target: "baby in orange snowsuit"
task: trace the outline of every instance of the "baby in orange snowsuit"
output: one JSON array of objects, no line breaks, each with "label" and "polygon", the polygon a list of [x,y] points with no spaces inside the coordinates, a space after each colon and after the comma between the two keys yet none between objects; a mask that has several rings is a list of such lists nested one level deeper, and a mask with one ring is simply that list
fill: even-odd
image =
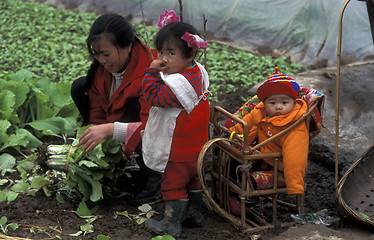
[{"label": "baby in orange snowsuit", "polygon": [[[248,123],[249,135],[249,142],[253,142],[256,138],[260,142],[262,142],[270,137],[287,128],[301,117],[307,110],[307,105],[305,101],[298,98],[299,86],[293,79],[277,72],[277,67],[275,73],[270,76],[257,90],[257,95],[261,102],[257,104],[251,112],[242,118]],[[309,147],[309,136],[305,121],[286,134],[263,146],[260,150],[262,153],[271,152],[282,152],[283,157],[279,162],[279,170],[284,172],[285,181],[287,188],[288,194],[300,194],[304,193],[304,179]],[[243,133],[243,126],[239,123],[229,129],[239,134]],[[273,164],[271,160],[264,159],[262,167]]]}]

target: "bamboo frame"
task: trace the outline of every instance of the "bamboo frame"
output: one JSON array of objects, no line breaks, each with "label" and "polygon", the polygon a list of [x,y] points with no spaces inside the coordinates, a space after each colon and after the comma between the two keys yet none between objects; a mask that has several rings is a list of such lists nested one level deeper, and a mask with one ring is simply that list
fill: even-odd
[{"label": "bamboo frame", "polygon": [[[308,124],[311,114],[317,106],[319,102],[315,102],[304,115],[289,127],[265,141],[253,147],[250,147],[248,136],[249,130],[246,122],[238,118],[224,109],[218,106],[214,107],[214,113],[212,123],[215,133],[215,137],[206,143],[200,153],[198,159],[198,177],[201,183],[205,198],[205,204],[222,216],[236,228],[244,232],[255,232],[275,227],[279,224],[277,220],[277,203],[303,213],[304,209],[305,198],[304,194],[296,196],[296,204],[281,202],[277,199],[278,194],[287,194],[287,188],[283,187],[279,188],[277,184],[278,175],[277,171],[274,171],[273,182],[273,189],[255,190],[251,188],[248,182],[248,177],[243,171],[241,174],[241,184],[236,184],[230,178],[229,173],[231,162],[235,161],[245,166],[259,159],[270,158],[274,159],[274,169],[278,169],[278,159],[282,156],[281,152],[265,153],[261,153],[258,151],[262,146],[287,133],[304,121]],[[265,220],[256,212],[247,210],[245,200],[252,197],[261,197],[270,199],[272,203],[272,223]],[[224,138],[231,132],[219,123],[219,113],[243,125],[243,138],[236,137],[235,141]],[[210,171],[212,179],[211,193],[206,185],[204,169],[205,159],[208,153],[211,149],[215,158],[212,162],[212,168]],[[240,196],[240,217],[235,216],[230,212],[229,205],[229,192],[233,192]],[[252,215],[247,218],[247,214]]]},{"label": "bamboo frame", "polygon": [[341,9],[341,11],[339,19],[338,42],[337,51],[337,68],[336,89],[336,97],[335,118],[335,169],[335,181],[336,197],[338,194],[338,188],[339,174],[338,165],[339,135],[339,109],[340,87],[340,76],[341,60],[341,56],[342,34],[342,24],[343,16],[345,9],[350,1],[351,0],[345,0]]}]

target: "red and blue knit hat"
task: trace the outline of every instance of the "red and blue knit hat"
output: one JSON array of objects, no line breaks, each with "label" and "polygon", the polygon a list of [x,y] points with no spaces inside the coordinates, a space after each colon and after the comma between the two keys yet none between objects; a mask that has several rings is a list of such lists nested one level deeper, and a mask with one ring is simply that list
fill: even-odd
[{"label": "red and blue knit hat", "polygon": [[299,85],[292,78],[282,74],[283,73],[278,73],[278,66],[276,66],[275,69],[275,73],[270,76],[257,90],[257,95],[259,99],[263,102],[268,96],[275,94],[283,94],[288,95],[296,99],[298,96],[299,89]]}]

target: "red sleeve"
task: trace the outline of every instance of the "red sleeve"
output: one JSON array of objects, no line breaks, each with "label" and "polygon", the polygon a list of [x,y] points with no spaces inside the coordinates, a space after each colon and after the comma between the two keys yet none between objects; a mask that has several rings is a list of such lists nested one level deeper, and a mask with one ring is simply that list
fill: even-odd
[{"label": "red sleeve", "polygon": [[159,71],[155,69],[150,68],[145,70],[145,74],[142,85],[145,99],[146,103],[152,106],[167,108],[175,107],[178,108],[182,108],[182,107],[174,93],[164,81],[160,78]]},{"label": "red sleeve", "polygon": [[103,105],[107,105],[108,104],[106,98],[108,98],[108,95],[106,93],[106,85],[104,77],[105,72],[103,70],[102,66],[99,66],[95,73],[95,76],[90,87],[89,92],[88,90],[90,104],[89,117],[88,124],[100,124],[107,123],[106,112],[106,111],[103,107]]}]

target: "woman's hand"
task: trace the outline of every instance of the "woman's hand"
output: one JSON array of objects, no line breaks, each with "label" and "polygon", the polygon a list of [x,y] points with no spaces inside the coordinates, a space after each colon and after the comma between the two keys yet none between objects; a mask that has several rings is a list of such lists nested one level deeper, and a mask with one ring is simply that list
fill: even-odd
[{"label": "woman's hand", "polygon": [[102,124],[89,127],[81,136],[79,139],[79,142],[77,146],[85,145],[81,148],[85,151],[89,151],[91,150],[101,142],[101,140],[108,138],[113,136],[114,127],[114,123],[105,123],[107,124]]}]

